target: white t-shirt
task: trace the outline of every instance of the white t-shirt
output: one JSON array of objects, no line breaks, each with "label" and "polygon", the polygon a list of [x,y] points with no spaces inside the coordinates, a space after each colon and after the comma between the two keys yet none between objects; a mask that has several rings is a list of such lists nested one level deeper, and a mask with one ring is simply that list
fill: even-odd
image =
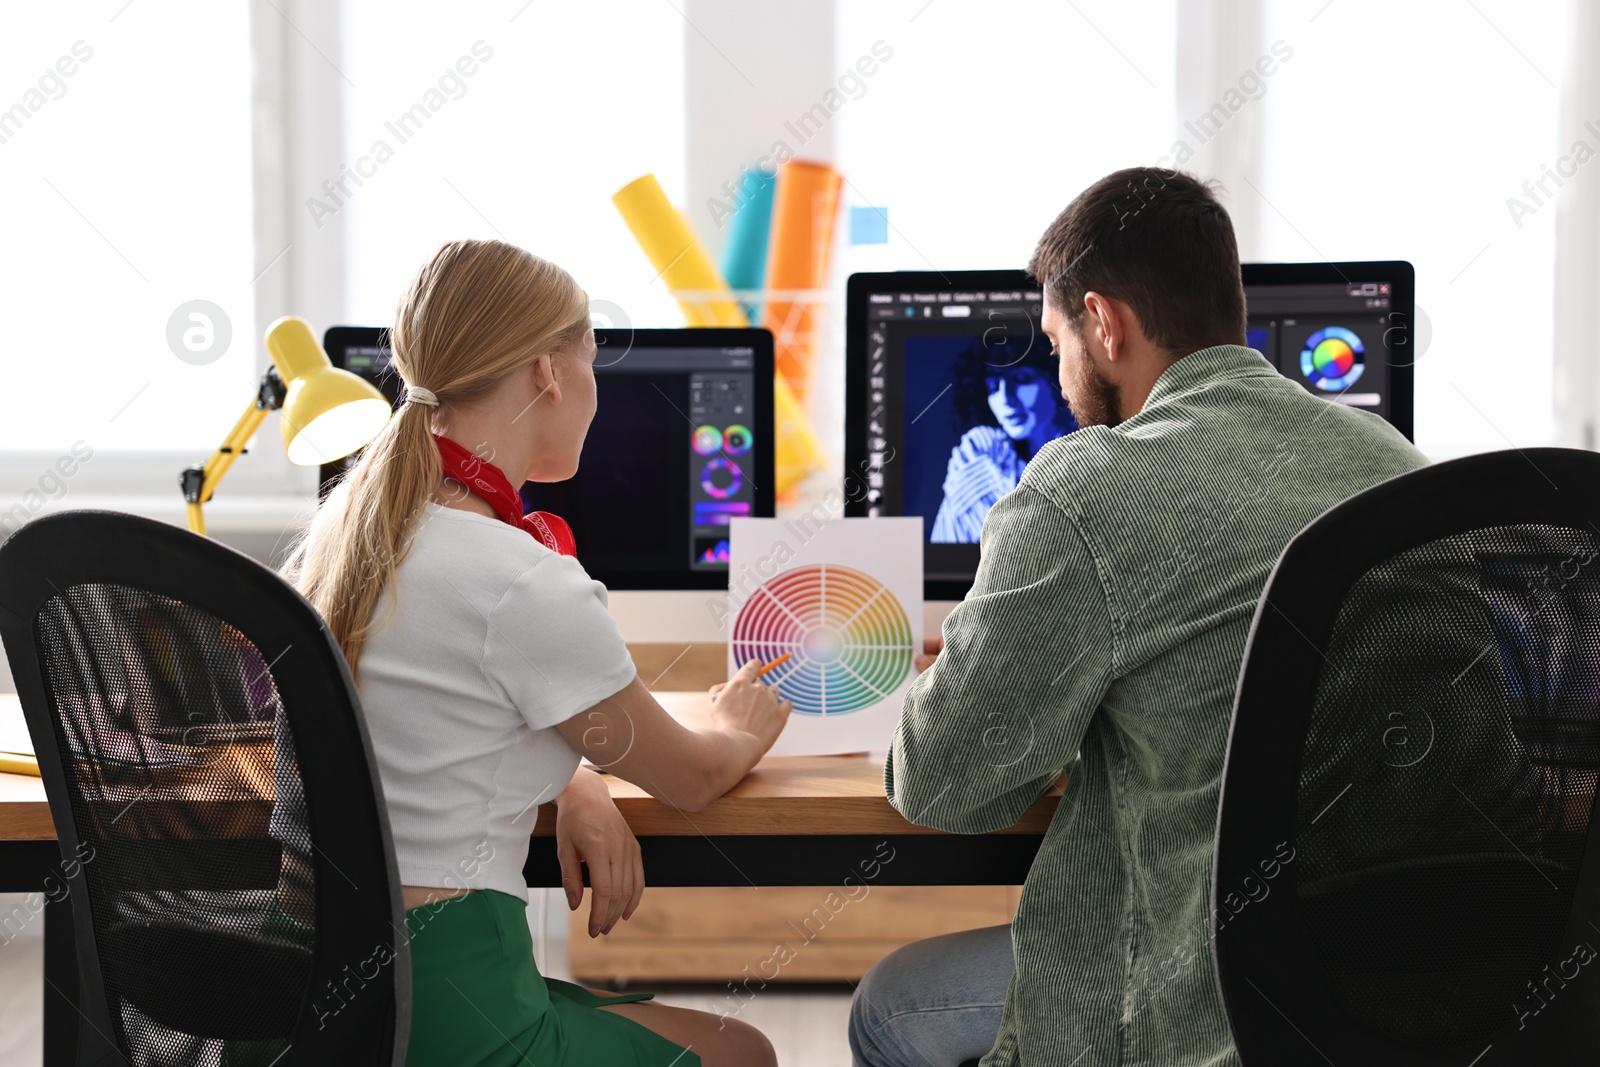
[{"label": "white t-shirt", "polygon": [[402,885],[494,889],[528,900],[522,872],[539,806],[563,791],[580,759],[555,726],[630,685],[637,671],[607,605],[607,590],[574,559],[551,551],[523,530],[475,513],[429,503],[410,548],[377,609],[359,660],[358,687],[385,797]]}]

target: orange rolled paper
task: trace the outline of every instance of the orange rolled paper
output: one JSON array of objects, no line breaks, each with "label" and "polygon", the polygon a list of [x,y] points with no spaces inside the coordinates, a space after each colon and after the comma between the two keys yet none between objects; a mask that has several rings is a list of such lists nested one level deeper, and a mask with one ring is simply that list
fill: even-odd
[{"label": "orange rolled paper", "polygon": [[843,177],[826,164],[794,160],[779,165],[772,216],[766,284],[770,295],[763,309],[763,325],[774,333],[777,368],[803,405],[809,399],[813,367],[824,322],[821,300],[799,296],[795,291],[819,291],[827,286],[832,242]]}]

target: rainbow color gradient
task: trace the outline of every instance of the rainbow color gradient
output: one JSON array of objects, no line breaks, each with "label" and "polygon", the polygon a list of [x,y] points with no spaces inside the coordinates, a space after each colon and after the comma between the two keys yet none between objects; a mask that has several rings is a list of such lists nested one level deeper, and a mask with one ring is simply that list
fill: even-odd
[{"label": "rainbow color gradient", "polygon": [[736,463],[722,455],[709,460],[702,470],[700,480],[703,491],[709,496],[718,500],[724,500],[738,493],[743,485],[743,473]]},{"label": "rainbow color gradient", "polygon": [[1355,333],[1343,327],[1330,326],[1316,332],[1309,337],[1301,354],[1301,370],[1306,379],[1318,389],[1335,392],[1345,390],[1361,377],[1364,370],[1364,345]]},{"label": "rainbow color gradient", "polygon": [[722,448],[723,436],[722,432],[716,427],[708,425],[701,425],[694,430],[692,438],[692,446],[698,454],[707,456],[715,454]]},{"label": "rainbow color gradient", "polygon": [[739,424],[735,424],[728,427],[723,431],[722,442],[722,447],[725,454],[732,456],[744,454],[751,448],[753,441],[753,435],[747,427]]},{"label": "rainbow color gradient", "polygon": [[898,689],[914,664],[913,633],[903,605],[879,580],[857,570],[832,563],[797,567],[774,576],[752,592],[738,612],[730,644],[737,667],[755,658],[765,664],[787,652],[792,656],[763,679],[792,703],[796,713],[824,716],[849,713],[876,704]]}]

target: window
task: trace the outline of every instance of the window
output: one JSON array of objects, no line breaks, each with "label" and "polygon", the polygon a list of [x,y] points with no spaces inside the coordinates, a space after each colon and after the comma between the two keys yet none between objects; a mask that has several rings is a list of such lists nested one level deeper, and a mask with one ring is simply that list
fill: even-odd
[{"label": "window", "polygon": [[[253,245],[249,5],[188,2],[106,5],[9,4],[0,19],[0,187],[6,207],[5,257],[0,257],[0,285],[8,306],[0,412],[0,451],[66,454],[79,441],[96,455],[177,449],[204,456],[222,437],[250,396],[259,348],[252,287],[260,268]],[[194,300],[212,305],[180,310]],[[168,343],[171,330],[183,358]]]},{"label": "window", "polygon": [[[243,408],[262,360],[256,295],[280,248],[255,246],[258,221],[288,212],[311,225],[310,265],[338,264],[335,303],[344,322],[387,324],[410,276],[440,242],[462,236],[501,236],[568,267],[595,300],[618,305],[634,325],[679,325],[681,314],[609,201],[612,190],[651,170],[680,205],[685,197],[684,17],[674,5],[605,0],[565,5],[339,2],[340,43],[324,57],[340,74],[324,105],[337,115],[338,156],[317,186],[276,159],[252,160],[254,145],[312,160],[323,150],[299,112],[269,115],[252,93],[251,5],[174,0],[163,4],[11,5],[0,19],[0,185],[10,207],[0,279],[10,303],[0,438],[9,474],[22,453],[67,454],[76,441],[138,472],[141,486],[170,486],[172,454],[202,458]],[[1408,258],[1418,267],[1418,304],[1433,333],[1417,369],[1417,438],[1433,455],[1550,441],[1555,202],[1576,166],[1572,146],[1600,135],[1558,127],[1558,101],[1574,20],[1572,0],[1542,6],[1536,19],[1510,0],[1377,5],[1365,0],[1310,4],[1262,0],[1261,51],[1279,39],[1294,50],[1250,109],[1258,127],[1250,190],[1230,182],[1229,201],[1257,212],[1257,260]],[[836,1],[834,62],[841,73],[871,55],[873,69],[830,121],[835,163],[846,177],[834,287],[853,271],[1022,265],[1046,223],[1084,186],[1116,167],[1162,159],[1179,135],[1177,0],[955,3],[945,0]],[[832,301],[813,414],[826,435],[837,421],[842,299]],[[886,209],[886,243],[850,244],[850,207]]]},{"label": "window", "polygon": [[999,0],[979,5],[908,0],[891,4],[838,3],[838,66],[844,71],[881,40],[894,53],[866,83],[866,93],[841,109],[837,119],[837,164],[846,177],[845,204],[886,208],[890,227],[887,245],[841,245],[843,274],[864,270],[1021,268],[1045,227],[1081,189],[1112,170],[1157,159],[1172,143],[1176,14],[1174,4],[1080,0],[1076,4]]},{"label": "window", "polygon": [[[592,298],[622,307],[633,325],[677,326],[683,318],[611,203],[610,193],[647,171],[655,173],[672,199],[681,204],[683,187],[683,19],[670,4],[640,4],[617,0],[501,9],[491,17],[476,6],[348,0],[343,25],[345,163],[367,174],[324,222],[345,225],[347,322],[389,326],[398,300],[417,269],[442,242],[463,237],[503,238],[569,269]],[[309,190],[329,207],[335,206],[323,190]]]},{"label": "window", "polygon": [[[1578,137],[1596,143],[1586,131],[1557,129],[1561,62],[1572,17],[1566,3],[1540,7],[1538,18],[1509,0],[1477,0],[1474,5],[1336,3],[1311,18],[1304,5],[1268,4],[1266,40],[1284,40],[1295,49],[1262,100],[1261,193],[1271,203],[1261,210],[1262,257],[1278,261],[1405,258],[1416,266],[1418,312],[1431,322],[1432,338],[1416,365],[1417,444],[1434,456],[1550,443],[1555,432],[1552,400],[1555,207],[1548,195],[1530,199],[1523,182],[1537,182]],[[1514,217],[1507,204],[1515,196],[1532,210]]]}]

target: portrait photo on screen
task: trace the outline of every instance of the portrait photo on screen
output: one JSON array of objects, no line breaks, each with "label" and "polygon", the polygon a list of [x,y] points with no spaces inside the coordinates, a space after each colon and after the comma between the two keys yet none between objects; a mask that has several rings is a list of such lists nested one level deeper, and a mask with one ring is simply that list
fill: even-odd
[{"label": "portrait photo on screen", "polygon": [[922,515],[928,543],[978,544],[984,519],[993,503],[1016,486],[1025,466],[1045,444],[1077,428],[1058,381],[1058,363],[1041,336],[1022,344],[1003,339],[991,343],[982,335],[920,335],[905,337],[905,411],[921,412],[905,425],[906,454],[922,461],[905,469],[904,504],[906,514]]}]

